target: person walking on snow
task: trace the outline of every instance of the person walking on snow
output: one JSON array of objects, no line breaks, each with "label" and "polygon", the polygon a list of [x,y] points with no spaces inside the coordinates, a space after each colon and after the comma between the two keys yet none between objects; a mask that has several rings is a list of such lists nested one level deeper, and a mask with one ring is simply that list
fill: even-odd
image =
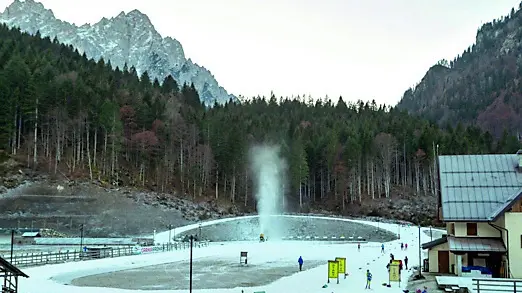
[{"label": "person walking on snow", "polygon": [[360,251],[361,246],[359,242],[358,245],[358,251]]},{"label": "person walking on snow", "polygon": [[304,261],[303,260],[301,256],[300,256],[298,260],[299,267],[299,271],[302,271],[302,266]]},{"label": "person walking on snow", "polygon": [[404,248],[404,243],[401,243],[401,250],[405,249]]},{"label": "person walking on snow", "polygon": [[405,269],[408,270],[408,258],[406,255],[404,261],[405,265]]},{"label": "person walking on snow", "polygon": [[366,274],[366,278],[367,280],[365,289],[371,289],[371,285],[372,275],[369,269],[368,269]]},{"label": "person walking on snow", "polygon": [[381,244],[381,253],[384,254],[384,244]]},{"label": "person walking on snow", "polygon": [[407,242],[406,244],[405,242],[405,250],[407,250],[408,246]]}]

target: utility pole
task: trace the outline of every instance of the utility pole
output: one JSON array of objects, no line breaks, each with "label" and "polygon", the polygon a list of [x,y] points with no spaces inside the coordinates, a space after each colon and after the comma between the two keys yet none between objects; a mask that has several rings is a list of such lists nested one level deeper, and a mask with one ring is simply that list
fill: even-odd
[{"label": "utility pole", "polygon": [[193,244],[194,236],[192,235],[191,234],[189,238],[190,240],[190,260],[189,277],[189,292],[192,293],[192,282],[193,268],[192,264],[193,260]]},{"label": "utility pole", "polygon": [[422,262],[421,255],[421,227],[419,222],[418,229],[418,241],[419,249],[418,247],[419,260],[418,277],[419,279],[422,278],[421,271]]},{"label": "utility pole", "polygon": [[80,224],[80,234],[81,232],[80,239],[80,252],[84,251],[83,250],[83,236],[84,228],[84,224]]},{"label": "utility pole", "polygon": [[169,230],[169,236],[168,245],[168,249],[166,250],[170,251],[171,241],[172,240],[171,236],[172,224],[170,224],[167,226]]},{"label": "utility pole", "polygon": [[10,261],[12,264],[13,260],[13,255],[14,241],[14,237],[15,231],[13,228],[11,231],[11,242],[10,257]]}]

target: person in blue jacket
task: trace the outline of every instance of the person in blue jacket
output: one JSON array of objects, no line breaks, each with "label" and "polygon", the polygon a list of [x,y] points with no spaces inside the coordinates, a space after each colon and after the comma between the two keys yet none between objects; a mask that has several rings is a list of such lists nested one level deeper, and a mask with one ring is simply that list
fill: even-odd
[{"label": "person in blue jacket", "polygon": [[366,273],[366,276],[367,280],[365,289],[371,289],[372,274],[371,273],[369,269],[368,269]]},{"label": "person in blue jacket", "polygon": [[301,256],[300,256],[298,260],[299,267],[299,271],[302,271],[302,266],[304,261],[303,260]]}]

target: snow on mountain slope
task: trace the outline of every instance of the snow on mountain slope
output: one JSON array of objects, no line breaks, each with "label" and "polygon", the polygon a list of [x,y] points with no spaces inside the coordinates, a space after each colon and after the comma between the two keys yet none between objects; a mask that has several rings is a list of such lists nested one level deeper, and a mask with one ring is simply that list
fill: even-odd
[{"label": "snow on mountain slope", "polygon": [[146,70],[151,79],[157,78],[161,82],[170,74],[177,80],[180,85],[184,83],[193,83],[198,91],[201,99],[208,105],[212,105],[216,101],[223,103],[231,99],[237,99],[233,95],[229,95],[225,89],[219,85],[213,75],[205,68],[194,63],[185,57],[182,45],[176,40],[169,37],[163,38],[155,29],[149,18],[138,10],[134,10],[126,14],[122,12],[117,16],[110,19],[104,18],[92,25],[86,24],[79,27],[56,18],[51,10],[47,9],[40,3],[33,0],[15,0],[0,16],[0,21],[12,27],[18,27],[23,31],[34,34],[39,30],[42,37],[49,36],[52,40],[55,36],[60,42],[74,46],[81,54],[85,52],[88,57],[97,60],[103,57],[105,61],[109,60],[114,67],[118,66],[121,70],[126,63],[129,67],[134,66],[140,75]]}]

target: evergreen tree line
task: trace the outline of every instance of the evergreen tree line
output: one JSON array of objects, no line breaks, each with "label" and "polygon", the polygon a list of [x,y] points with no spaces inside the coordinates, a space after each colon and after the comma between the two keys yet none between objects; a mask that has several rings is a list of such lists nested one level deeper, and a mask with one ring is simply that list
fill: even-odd
[{"label": "evergreen tree line", "polygon": [[495,142],[490,134],[473,127],[458,126],[444,130],[428,122],[391,107],[370,102],[345,103],[341,97],[336,104],[328,99],[316,100],[300,98],[292,99],[277,98],[273,95],[267,99],[259,97],[245,102],[230,102],[209,108],[203,106],[193,85],[180,85],[170,76],[161,82],[149,78],[146,72],[138,76],[134,67],[113,70],[109,62],[92,60],[56,40],[29,35],[2,25],[0,29],[0,142],[1,149],[27,163],[28,167],[73,179],[82,176],[108,184],[141,186],[164,192],[178,191],[196,198],[210,197],[252,207],[255,201],[252,195],[255,188],[249,166],[249,148],[261,144],[278,145],[289,169],[282,187],[286,196],[281,204],[288,208],[306,208],[314,204],[324,204],[344,210],[350,203],[391,196],[395,188],[407,188],[419,196],[432,194],[437,190],[436,154],[513,153],[520,147],[519,141],[506,132],[500,141]]}]

